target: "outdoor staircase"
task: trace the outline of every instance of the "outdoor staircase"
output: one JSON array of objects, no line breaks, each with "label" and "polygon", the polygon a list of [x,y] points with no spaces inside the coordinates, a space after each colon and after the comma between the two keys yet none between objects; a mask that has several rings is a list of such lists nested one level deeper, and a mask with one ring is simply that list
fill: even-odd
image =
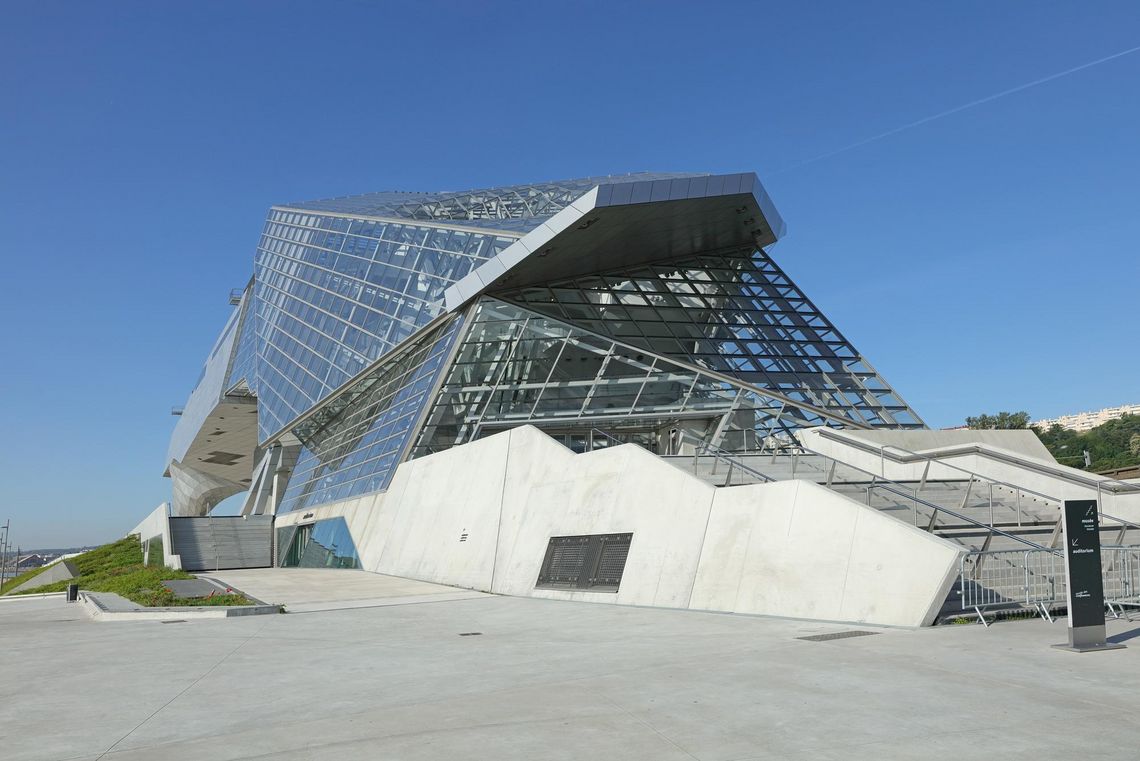
[{"label": "outdoor staircase", "polygon": [[[1030,605],[1017,597],[1017,591],[1034,584],[1061,585],[1065,583],[1063,562],[1039,569],[1042,556],[1054,557],[1048,550],[1059,550],[1062,543],[1060,500],[959,469],[961,478],[912,481],[890,481],[832,457],[806,451],[757,454],[723,452],[697,444],[694,454],[662,457],[671,464],[719,488],[774,481],[808,480],[953,543],[965,550],[961,569],[936,620],[944,621],[975,613],[965,609],[969,600],[985,599],[987,610],[1031,610],[1047,615],[1061,603],[1057,597]],[[1140,526],[1102,514],[1101,543],[1105,548],[1140,544]]]},{"label": "outdoor staircase", "polygon": [[[747,484],[798,479],[811,481],[955,543],[968,551],[991,551],[1025,549],[1032,544],[1048,547],[1060,546],[1059,503],[1004,484],[972,482],[967,478],[918,482],[885,482],[824,456],[812,454],[722,454],[662,456],[665,461],[717,487],[729,487]],[[1115,545],[1140,542],[1140,526],[1107,524],[1101,526],[1103,545]]]}]

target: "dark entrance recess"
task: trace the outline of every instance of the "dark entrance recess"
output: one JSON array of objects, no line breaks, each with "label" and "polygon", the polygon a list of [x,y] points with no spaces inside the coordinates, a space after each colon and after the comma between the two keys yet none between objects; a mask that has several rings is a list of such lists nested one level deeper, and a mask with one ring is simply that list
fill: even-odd
[{"label": "dark entrance recess", "polygon": [[536,587],[552,589],[579,589],[602,592],[617,592],[631,544],[632,533],[615,534],[551,537],[540,572]]}]

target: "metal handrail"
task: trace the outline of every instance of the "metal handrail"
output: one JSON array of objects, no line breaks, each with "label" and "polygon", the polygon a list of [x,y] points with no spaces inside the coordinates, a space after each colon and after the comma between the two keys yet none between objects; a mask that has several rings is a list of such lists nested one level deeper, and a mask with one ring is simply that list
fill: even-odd
[{"label": "metal handrail", "polygon": [[[954,464],[948,463],[934,456],[921,454],[893,445],[876,446],[868,442],[861,441],[835,434],[833,429],[822,427],[818,431],[821,436],[870,453],[878,453],[881,458],[890,457],[894,463],[905,464],[920,461],[957,471],[973,479],[1005,487],[1011,490],[1035,496],[1062,505],[1063,499],[997,479],[984,476]],[[1050,473],[1090,488],[1095,484],[1098,494],[1098,510],[1100,515],[1128,528],[1140,529],[1140,524],[1109,514],[1099,509],[1100,484],[1105,483],[1094,479],[1083,479],[1031,463],[1025,464],[1028,468]],[[960,448],[997,459],[991,452],[982,449],[980,445],[972,444]],[[1128,491],[1140,493],[1140,486],[1109,478],[1109,481],[1127,487]],[[800,448],[833,460],[830,455],[823,455],[807,448],[800,442]],[[892,452],[888,454],[887,449],[902,453],[907,456],[901,457]],[[1120,492],[1114,489],[1114,496]]]},{"label": "metal handrail", "polygon": [[909,464],[914,461],[924,461],[930,464],[936,463],[941,466],[961,473],[967,476],[1019,491],[1051,501],[1060,502],[1058,498],[1004,481],[981,476],[960,466],[945,462],[932,456],[919,454],[894,445],[884,445],[876,446],[872,443],[827,435],[834,429],[820,429],[820,435],[870,453],[878,453],[881,458],[886,458],[888,449],[892,449],[909,456],[901,457],[892,453],[890,456],[893,462],[901,464]]},{"label": "metal handrail", "polygon": [[623,442],[618,439],[605,431],[597,428],[593,426],[590,430],[591,434],[597,433],[602,435],[605,438],[613,442],[618,445],[623,445],[630,442]]},{"label": "metal handrail", "polygon": [[[818,428],[819,436],[839,441],[859,449],[884,456],[889,449],[904,455],[889,454],[896,463],[907,464],[914,461],[922,461],[933,463],[1028,493],[1055,501],[1061,501],[1056,497],[995,479],[983,477],[960,466],[948,463],[932,455],[926,455],[891,444],[876,446],[872,443],[849,438],[837,433],[837,429],[822,426]],[[1100,489],[1106,484],[1114,484],[1111,493],[1140,493],[1140,485],[1109,478],[1102,480],[1078,476],[1056,469],[1044,464],[1023,461],[1019,458],[1005,457],[986,448],[982,444],[972,443],[952,448],[947,446],[943,449],[953,449],[958,451],[946,452],[941,456],[957,456],[961,454],[981,454],[991,459],[1012,461],[1029,469],[1036,470],[1090,488]]]},{"label": "metal handrail", "polygon": [[[741,461],[731,456],[731,454],[714,446],[706,444],[702,441],[700,445],[702,451],[720,461],[724,462],[733,468],[738,468],[743,472],[759,478],[766,483],[775,482],[777,479],[768,475],[745,464]],[[682,433],[682,440],[698,441],[695,437]],[[728,478],[731,479],[731,469]]]},{"label": "metal handrail", "polygon": [[[985,529],[990,532],[1017,541],[1034,549],[1047,551],[1060,556],[1060,551],[1045,547],[1025,538],[1003,531],[990,524],[986,524],[949,508],[933,503],[919,497],[912,491],[908,492],[902,485],[856,466],[842,463],[844,466],[863,473],[877,480],[867,489],[880,488],[933,510],[935,515],[945,513],[976,527]],[[760,477],[766,482],[772,482],[778,480],[751,468],[722,450],[707,444],[693,436],[682,432],[682,440],[688,440],[696,443],[699,448],[714,457]],[[801,445],[803,451],[816,455],[832,462],[839,463],[837,459]]]},{"label": "metal handrail", "polygon": [[[889,492],[905,498],[934,510],[934,515],[940,512],[945,513],[980,528],[984,528],[991,532],[1027,545],[1035,549],[1047,551],[1060,556],[1060,551],[1040,545],[1035,542],[997,528],[991,524],[987,524],[964,515],[950,508],[932,503],[917,496],[917,492],[912,490],[908,493],[904,486],[899,483],[880,475],[848,463],[842,463],[833,457],[811,449],[801,444],[800,448],[804,451],[813,454],[870,476],[879,483],[872,482],[868,489],[877,488],[885,488]],[[883,485],[893,486],[898,488],[887,488]]]},{"label": "metal handrail", "polygon": [[[868,487],[868,498],[872,489],[878,488],[913,502],[917,519],[917,504],[932,510],[929,533],[933,533],[935,519],[938,513],[944,513],[975,527],[987,530],[991,536],[995,534],[1018,542],[1036,550],[1045,551],[1058,556],[1062,555],[1060,550],[1044,546],[1023,537],[1002,530],[991,524],[985,523],[947,507],[933,503],[918,496],[916,490],[908,490],[902,484],[860,467],[841,462],[835,458],[812,449],[800,443],[798,448],[804,452],[809,453],[864,474],[871,477],[871,483]],[[766,482],[774,482],[778,480],[747,465],[727,451],[720,449],[685,431],[680,431],[680,441],[694,443],[696,453],[703,453]],[[620,445],[625,443],[603,430],[593,427],[590,432],[600,434],[607,439]],[[974,474],[970,474],[972,478],[982,478]],[[730,470],[728,478],[732,479]]]},{"label": "metal handrail", "polygon": [[[695,452],[702,452],[711,457],[727,464],[732,468],[736,468],[747,474],[751,475],[766,483],[775,482],[777,479],[747,465],[732,456],[727,451],[720,449],[685,431],[679,431],[681,443],[687,441],[695,445]],[[731,480],[732,470],[730,469],[727,480]]]}]

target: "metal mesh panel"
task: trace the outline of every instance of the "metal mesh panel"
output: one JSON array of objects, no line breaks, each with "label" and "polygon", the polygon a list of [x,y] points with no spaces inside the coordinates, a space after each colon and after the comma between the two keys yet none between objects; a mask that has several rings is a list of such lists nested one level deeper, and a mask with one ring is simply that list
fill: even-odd
[{"label": "metal mesh panel", "polygon": [[621,580],[632,539],[632,533],[620,534],[551,537],[536,586],[548,588],[566,588],[616,592]]},{"label": "metal mesh panel", "polygon": [[587,555],[587,546],[584,536],[579,543],[551,545],[551,557],[547,575],[549,582],[576,582],[581,574]]},{"label": "metal mesh panel", "polygon": [[614,541],[602,543],[597,572],[594,581],[594,585],[611,585],[616,587],[620,582],[628,554],[630,545],[628,539],[624,541]]}]

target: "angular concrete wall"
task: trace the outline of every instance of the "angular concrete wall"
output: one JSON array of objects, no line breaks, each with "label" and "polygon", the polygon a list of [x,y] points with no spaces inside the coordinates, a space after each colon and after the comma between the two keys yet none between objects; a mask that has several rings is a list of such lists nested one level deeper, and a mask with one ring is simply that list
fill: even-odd
[{"label": "angular concrete wall", "polygon": [[957,576],[959,547],[808,481],[785,481],[767,484],[719,489],[706,535],[690,608],[835,620],[918,625],[932,623]]},{"label": "angular concrete wall", "polygon": [[173,569],[182,569],[180,556],[173,554],[173,547],[169,521],[170,503],[162,503],[130,531],[126,535],[138,535],[141,541],[146,541],[156,536],[162,536],[163,555],[163,565]]},{"label": "angular concrete wall", "polygon": [[[717,489],[632,444],[576,455],[529,425],[401,465],[386,493],[278,516],[278,526],[338,516],[345,518],[365,570],[510,595],[915,626],[931,623],[954,579],[960,550],[952,544],[814,484],[794,481]],[[551,536],[633,532],[633,540],[618,593],[534,588],[548,542]]]},{"label": "angular concrete wall", "polygon": [[11,595],[31,590],[57,582],[75,578],[78,574],[77,567],[69,560],[59,560],[49,565],[47,569],[25,582],[7,591],[4,595]]}]

